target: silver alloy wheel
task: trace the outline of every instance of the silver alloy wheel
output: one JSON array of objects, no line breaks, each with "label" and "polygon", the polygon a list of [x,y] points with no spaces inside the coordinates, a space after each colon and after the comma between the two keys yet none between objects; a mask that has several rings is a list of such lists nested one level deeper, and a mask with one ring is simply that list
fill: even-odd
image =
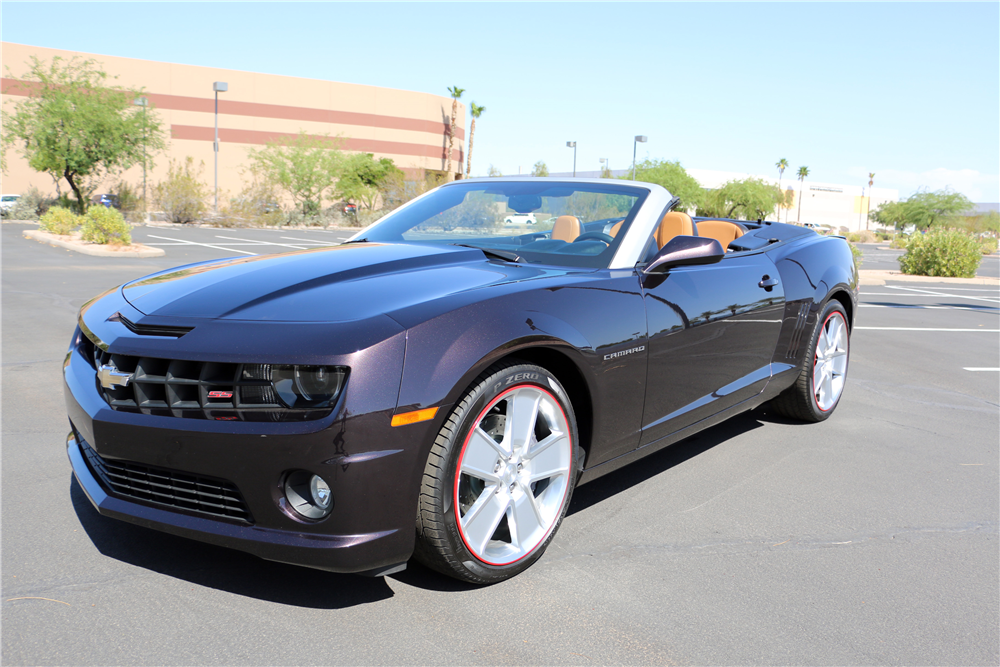
[{"label": "silver alloy wheel", "polygon": [[458,461],[458,471],[455,482],[455,511],[458,528],[466,547],[480,560],[490,565],[509,565],[528,555],[544,542],[560,518],[569,487],[573,447],[567,418],[557,399],[543,388],[533,385],[519,385],[497,396],[480,414],[467,438]]},{"label": "silver alloy wheel", "polygon": [[831,410],[836,404],[844,388],[848,362],[849,342],[846,322],[839,312],[833,312],[828,316],[821,330],[816,344],[812,384],[813,394],[817,407],[824,412]]}]

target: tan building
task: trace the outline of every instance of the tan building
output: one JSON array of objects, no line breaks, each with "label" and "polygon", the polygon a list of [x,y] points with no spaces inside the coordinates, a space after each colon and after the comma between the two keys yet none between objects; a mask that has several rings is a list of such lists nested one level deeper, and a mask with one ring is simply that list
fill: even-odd
[{"label": "tan building", "polygon": [[[447,136],[452,106],[451,97],[370,86],[80,53],[2,42],[2,103],[7,112],[28,93],[20,78],[28,70],[31,55],[49,62],[53,57],[93,59],[124,88],[143,88],[150,112],[157,114],[170,142],[166,154],[155,157],[156,167],[146,175],[149,186],[165,178],[169,160],[193,157],[196,163],[204,162],[204,183],[213,186],[215,103],[214,82],[226,82],[229,90],[218,94],[218,121],[219,131],[218,178],[221,204],[225,195],[233,196],[242,189],[241,168],[247,165],[247,150],[284,137],[294,137],[301,131],[316,136],[340,137],[343,150],[373,153],[376,158],[389,157],[413,179],[421,178],[428,172],[443,172],[446,167]],[[6,155],[7,170],[3,175],[2,193],[18,194],[33,186],[47,193],[57,189],[49,176],[32,170],[21,156],[13,153]],[[464,163],[465,107],[459,103],[451,172],[460,173]],[[143,177],[141,167],[125,172],[124,179],[141,190]],[[65,181],[59,187],[68,192]]]}]

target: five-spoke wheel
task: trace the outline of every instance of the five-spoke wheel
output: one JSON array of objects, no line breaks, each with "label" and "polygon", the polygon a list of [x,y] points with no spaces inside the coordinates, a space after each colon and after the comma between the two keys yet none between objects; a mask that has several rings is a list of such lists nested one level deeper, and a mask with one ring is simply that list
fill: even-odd
[{"label": "five-spoke wheel", "polygon": [[493,583],[517,574],[540,557],[566,512],[583,457],[577,442],[575,418],[568,396],[555,377],[540,366],[509,363],[487,371],[466,394],[444,426],[433,447],[425,471],[417,522],[417,558],[433,568],[475,583]]},{"label": "five-spoke wheel", "polygon": [[805,421],[818,422],[827,419],[838,405],[844,391],[849,361],[849,341],[850,333],[846,311],[840,302],[832,299],[823,306],[818,315],[808,348],[802,358],[796,382],[770,403],[776,411],[784,416]]}]

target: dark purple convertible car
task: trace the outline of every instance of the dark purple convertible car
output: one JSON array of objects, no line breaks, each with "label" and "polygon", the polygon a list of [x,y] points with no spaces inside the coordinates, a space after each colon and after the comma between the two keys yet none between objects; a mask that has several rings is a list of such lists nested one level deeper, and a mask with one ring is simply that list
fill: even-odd
[{"label": "dark purple convertible car", "polygon": [[402,569],[412,556],[444,573],[475,583],[497,582],[521,572],[541,556],[565,515],[574,488],[768,400],[783,415],[814,423],[831,415],[843,393],[857,292],[857,271],[846,241],[787,224],[694,219],[674,209],[679,202],[660,186],[623,180],[472,179],[442,186],[398,209],[341,246],[195,264],[155,274],[113,289],[83,305],[63,370],[71,431],[67,445],[75,476],[101,515],[248,552],[263,558],[338,572],[385,574]]}]

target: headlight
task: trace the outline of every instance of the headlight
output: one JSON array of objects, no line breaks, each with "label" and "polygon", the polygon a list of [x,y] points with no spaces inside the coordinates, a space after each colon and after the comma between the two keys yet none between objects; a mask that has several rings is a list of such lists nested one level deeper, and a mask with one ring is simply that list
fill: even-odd
[{"label": "headlight", "polygon": [[271,370],[271,381],[281,401],[289,408],[308,408],[325,407],[334,402],[343,387],[347,372],[345,367],[325,366],[272,365]]}]

